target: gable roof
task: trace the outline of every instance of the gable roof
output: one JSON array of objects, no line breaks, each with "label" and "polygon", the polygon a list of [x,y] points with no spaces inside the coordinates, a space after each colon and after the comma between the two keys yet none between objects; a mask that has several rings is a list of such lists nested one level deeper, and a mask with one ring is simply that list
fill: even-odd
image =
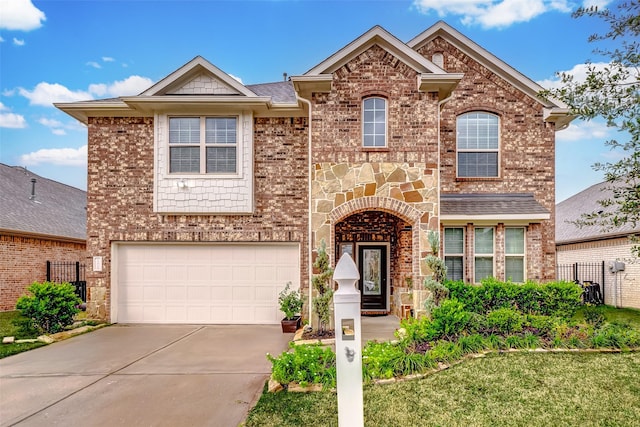
[{"label": "gable roof", "polygon": [[441,37],[471,58],[496,74],[529,96],[545,106],[545,120],[556,122],[558,130],[564,129],[574,117],[570,115],[568,106],[560,100],[543,100],[537,95],[544,88],[497,57],[443,21],[439,21],[409,41],[407,45],[413,49],[417,50],[436,38]]},{"label": "gable roof", "polygon": [[[39,176],[21,167],[13,167],[0,163],[0,207],[0,232],[11,234],[24,234],[64,240],[79,241],[84,242],[86,238],[86,192],[82,190]],[[31,197],[32,193],[33,179],[35,179],[35,197]]]},{"label": "gable roof", "polygon": [[634,233],[640,232],[640,224],[635,228],[628,224],[605,231],[598,225],[579,227],[571,222],[580,219],[582,214],[586,213],[603,212],[614,212],[616,208],[615,206],[602,207],[597,200],[610,199],[613,195],[611,188],[613,184],[606,182],[601,182],[590,187],[561,202],[556,205],[556,225],[555,236],[556,244],[564,244],[605,239],[629,235]]},{"label": "gable roof", "polygon": [[312,91],[329,91],[331,87],[332,73],[373,46],[378,46],[391,54],[418,73],[419,77],[418,83],[420,90],[438,92],[441,100],[446,98],[462,79],[463,75],[458,73],[449,73],[418,53],[379,25],[376,25],[366,32],[305,73],[301,76],[292,76],[291,79],[297,92],[307,97]]}]

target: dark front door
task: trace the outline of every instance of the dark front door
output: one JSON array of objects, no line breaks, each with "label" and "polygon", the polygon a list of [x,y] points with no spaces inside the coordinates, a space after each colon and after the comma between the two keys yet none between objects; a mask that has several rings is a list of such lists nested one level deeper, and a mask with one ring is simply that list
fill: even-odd
[{"label": "dark front door", "polygon": [[359,286],[361,294],[361,310],[386,310],[387,302],[387,246],[382,245],[358,246],[358,260],[360,277]]}]

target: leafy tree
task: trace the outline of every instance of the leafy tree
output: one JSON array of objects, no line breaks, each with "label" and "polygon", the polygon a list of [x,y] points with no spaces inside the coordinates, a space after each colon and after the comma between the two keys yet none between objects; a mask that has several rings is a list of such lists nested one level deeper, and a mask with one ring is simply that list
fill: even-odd
[{"label": "leafy tree", "polygon": [[319,335],[323,335],[325,331],[325,325],[329,324],[331,313],[331,304],[333,293],[332,279],[333,275],[333,270],[330,266],[329,261],[329,257],[326,251],[326,244],[323,239],[318,250],[318,254],[313,266],[319,273],[315,275],[312,280],[313,287],[317,292],[317,296],[313,298],[313,308],[319,320]]},{"label": "leafy tree", "polygon": [[[575,224],[579,226],[597,225],[606,231],[625,225],[635,228],[640,222],[640,37],[640,4],[637,0],[617,2],[615,9],[601,9],[595,6],[577,9],[573,14],[574,18],[593,17],[601,19],[609,25],[609,30],[604,34],[594,34],[589,37],[589,42],[602,42],[609,47],[603,49],[597,48],[593,52],[610,58],[610,63],[602,69],[589,62],[587,64],[587,72],[585,81],[577,81],[572,74],[559,73],[563,87],[540,92],[543,98],[555,98],[565,102],[578,119],[589,120],[599,117],[605,118],[608,126],[616,128],[630,138],[625,142],[614,139],[605,143],[613,150],[621,150],[623,157],[615,162],[600,162],[593,165],[593,169],[604,172],[606,189],[611,191],[611,197],[597,201],[605,210],[585,214]],[[636,256],[640,256],[640,241],[636,236],[633,251]]]}]

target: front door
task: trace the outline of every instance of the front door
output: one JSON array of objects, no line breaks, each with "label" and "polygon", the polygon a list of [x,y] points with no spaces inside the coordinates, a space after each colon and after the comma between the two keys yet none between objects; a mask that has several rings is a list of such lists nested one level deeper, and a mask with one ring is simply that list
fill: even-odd
[{"label": "front door", "polygon": [[361,310],[386,310],[387,306],[387,246],[381,245],[362,245],[358,247],[359,272],[360,274],[359,288],[361,293]]}]

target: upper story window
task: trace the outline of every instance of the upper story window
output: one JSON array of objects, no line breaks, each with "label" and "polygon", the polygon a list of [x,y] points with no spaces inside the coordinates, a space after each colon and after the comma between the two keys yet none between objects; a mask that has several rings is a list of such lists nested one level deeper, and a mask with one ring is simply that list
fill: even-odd
[{"label": "upper story window", "polygon": [[363,100],[363,147],[386,147],[387,121],[387,102],[384,98],[376,97],[372,97]]},{"label": "upper story window", "polygon": [[499,121],[498,116],[485,112],[471,112],[458,116],[457,121],[457,177],[498,177],[499,165]]},{"label": "upper story window", "polygon": [[169,117],[169,173],[175,173],[218,174],[237,173],[237,117]]}]

